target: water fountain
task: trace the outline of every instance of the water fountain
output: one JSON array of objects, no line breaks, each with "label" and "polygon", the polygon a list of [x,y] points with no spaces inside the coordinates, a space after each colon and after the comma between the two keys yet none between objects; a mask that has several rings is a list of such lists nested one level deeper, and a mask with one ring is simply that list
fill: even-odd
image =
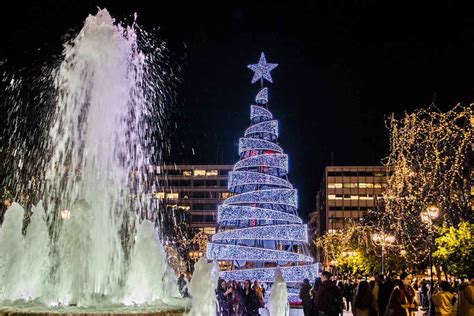
[{"label": "water fountain", "polygon": [[150,211],[150,200],[142,195],[157,188],[145,169],[152,164],[151,156],[153,148],[151,115],[159,110],[156,93],[165,83],[159,81],[152,65],[153,57],[143,52],[139,47],[136,24],[128,27],[116,23],[106,10],[101,10],[94,16],[88,16],[80,33],[65,45],[61,65],[53,72],[55,104],[47,139],[44,146],[46,161],[42,201],[32,207],[28,225],[24,225],[25,209],[15,202],[7,211],[0,232],[0,314],[17,313],[131,313],[178,315],[190,302],[178,298],[175,276],[167,266],[163,248],[156,235],[154,224],[145,219]]}]

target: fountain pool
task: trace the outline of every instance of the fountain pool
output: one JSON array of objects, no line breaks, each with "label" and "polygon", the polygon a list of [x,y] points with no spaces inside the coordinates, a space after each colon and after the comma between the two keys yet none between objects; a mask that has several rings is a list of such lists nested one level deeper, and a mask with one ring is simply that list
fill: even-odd
[{"label": "fountain pool", "polygon": [[154,223],[148,220],[152,218],[154,205],[145,193],[157,191],[157,185],[147,172],[159,147],[152,136],[157,132],[155,125],[164,104],[160,97],[166,85],[156,67],[158,54],[146,53],[141,49],[148,41],[140,42],[137,25],[125,26],[116,22],[104,8],[86,19],[83,27],[77,36],[65,44],[61,64],[41,80],[52,80],[52,112],[41,126],[47,126],[47,136],[37,145],[43,152],[44,169],[39,200],[27,211],[15,202],[7,211],[0,232],[0,315],[38,314],[130,314],[181,315],[191,302],[179,298],[175,274],[168,266]]}]

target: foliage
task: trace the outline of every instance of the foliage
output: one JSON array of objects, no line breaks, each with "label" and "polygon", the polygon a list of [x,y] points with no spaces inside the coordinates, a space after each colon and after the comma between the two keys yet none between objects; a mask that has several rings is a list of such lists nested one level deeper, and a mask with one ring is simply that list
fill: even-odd
[{"label": "foliage", "polygon": [[442,265],[445,270],[446,268],[448,273],[458,276],[467,275],[472,275],[473,271],[474,253],[474,243],[472,242],[472,238],[474,230],[474,225],[463,220],[457,227],[444,225],[438,228],[437,232],[439,236],[435,240],[436,250],[433,254],[433,258]]},{"label": "foliage", "polygon": [[337,267],[342,271],[340,272],[346,273],[350,275],[364,275],[368,274],[373,271],[374,266],[373,263],[374,263],[368,255],[368,253],[362,249],[358,249],[357,251],[352,252],[348,252],[348,254],[344,254],[337,259]]}]

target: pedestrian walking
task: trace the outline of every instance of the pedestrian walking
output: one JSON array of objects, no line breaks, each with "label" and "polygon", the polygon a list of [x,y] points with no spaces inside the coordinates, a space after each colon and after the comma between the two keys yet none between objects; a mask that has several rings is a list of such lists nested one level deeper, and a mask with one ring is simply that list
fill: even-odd
[{"label": "pedestrian walking", "polygon": [[303,307],[304,316],[311,316],[311,314],[313,307],[313,303],[311,297],[311,286],[308,279],[304,279],[303,282],[302,286],[299,293],[299,298],[301,299]]},{"label": "pedestrian walking", "polygon": [[357,288],[353,306],[353,310],[352,312],[354,316],[369,316],[374,301],[372,292],[368,282],[364,280],[360,282]]},{"label": "pedestrian walking", "polygon": [[339,290],[337,286],[331,281],[331,275],[328,271],[324,271],[321,276],[322,283],[316,293],[315,300],[315,306],[319,313],[323,312],[326,316],[335,316],[339,315],[342,311],[341,305],[342,301],[342,294]]}]

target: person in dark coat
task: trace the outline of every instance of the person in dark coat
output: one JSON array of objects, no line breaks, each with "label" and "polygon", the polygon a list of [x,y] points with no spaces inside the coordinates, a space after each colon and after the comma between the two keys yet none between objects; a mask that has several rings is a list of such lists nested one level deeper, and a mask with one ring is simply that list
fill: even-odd
[{"label": "person in dark coat", "polygon": [[226,281],[222,280],[220,285],[217,291],[217,298],[219,305],[219,316],[231,316],[235,314],[233,314],[232,295],[232,287],[227,285]]},{"label": "person in dark coat", "polygon": [[316,293],[315,302],[315,306],[318,311],[322,311],[328,316],[338,316],[342,311],[342,294],[339,289],[330,279],[331,275],[328,271],[324,271],[321,275],[322,283],[317,292]]},{"label": "person in dark coat", "polygon": [[312,311],[312,315],[319,315],[319,311],[316,307],[316,294],[318,290],[322,283],[321,279],[320,277],[316,277],[311,290],[311,294],[313,303],[312,306],[313,306]]},{"label": "person in dark coat", "polygon": [[352,312],[354,316],[369,316],[371,309],[373,305],[373,295],[370,287],[368,282],[364,280],[360,282],[357,288],[356,293],[354,300],[353,308]]},{"label": "person in dark coat", "polygon": [[242,316],[255,316],[259,315],[258,308],[259,310],[259,301],[257,296],[254,291],[251,287],[251,283],[250,280],[245,280],[244,285],[241,296],[242,302]]},{"label": "person in dark coat", "polygon": [[414,316],[414,311],[416,310],[417,306],[415,299],[415,292],[411,286],[412,278],[410,274],[404,272],[400,276],[400,280],[394,288],[390,297],[389,303],[387,309],[387,315],[392,316]]},{"label": "person in dark coat", "polygon": [[352,292],[353,288],[352,284],[350,280],[346,280],[348,281],[344,284],[343,291],[343,297],[345,298],[346,302],[346,309],[348,312],[351,304],[352,306]]},{"label": "person in dark coat", "polygon": [[383,316],[386,312],[390,297],[394,287],[395,287],[395,282],[397,278],[397,274],[395,273],[390,274],[392,275],[387,275],[387,276],[385,280],[381,285],[379,291],[378,306],[379,304],[379,315]]},{"label": "person in dark coat", "polygon": [[308,279],[304,279],[303,282],[302,288],[301,288],[299,293],[299,297],[302,301],[304,316],[311,316],[311,314],[313,306],[311,298],[311,286]]}]

